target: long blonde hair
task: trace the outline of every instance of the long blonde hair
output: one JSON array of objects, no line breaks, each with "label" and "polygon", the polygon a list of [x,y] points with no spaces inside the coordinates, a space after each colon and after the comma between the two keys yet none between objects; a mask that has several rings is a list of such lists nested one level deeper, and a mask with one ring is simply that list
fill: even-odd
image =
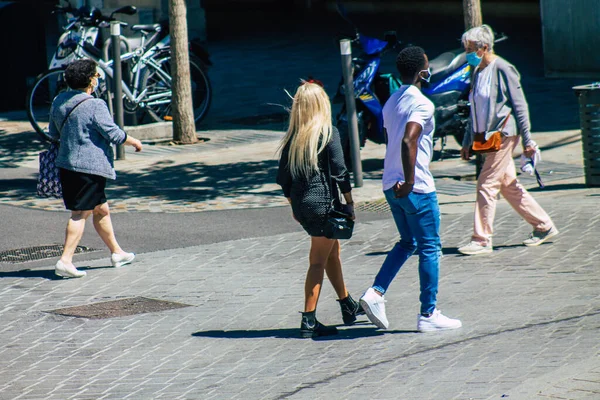
[{"label": "long blonde hair", "polygon": [[280,152],[289,143],[288,167],[294,179],[303,177],[308,178],[318,171],[318,154],[322,152],[331,139],[332,131],[332,120],[330,99],[322,87],[318,84],[309,81],[301,84],[295,94],[291,111],[288,130],[280,145]]}]

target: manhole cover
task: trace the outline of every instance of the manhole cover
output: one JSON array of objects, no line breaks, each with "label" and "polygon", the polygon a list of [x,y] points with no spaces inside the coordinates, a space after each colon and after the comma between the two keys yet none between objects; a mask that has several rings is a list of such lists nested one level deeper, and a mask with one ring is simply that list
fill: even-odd
[{"label": "manhole cover", "polygon": [[[46,245],[10,250],[0,252],[0,262],[11,263],[20,263],[61,256],[63,251],[63,245],[58,245]],[[94,249],[84,246],[76,246],[75,254],[87,253],[99,250]]]},{"label": "manhole cover", "polygon": [[385,199],[381,200],[373,201],[369,201],[357,204],[356,209],[358,211],[363,211],[381,213],[387,213],[391,211],[389,205]]},{"label": "manhole cover", "polygon": [[151,299],[142,297],[129,298],[103,302],[48,311],[50,313],[67,316],[94,319],[103,319],[127,316],[146,313],[182,308],[191,306],[185,304],[167,301]]}]

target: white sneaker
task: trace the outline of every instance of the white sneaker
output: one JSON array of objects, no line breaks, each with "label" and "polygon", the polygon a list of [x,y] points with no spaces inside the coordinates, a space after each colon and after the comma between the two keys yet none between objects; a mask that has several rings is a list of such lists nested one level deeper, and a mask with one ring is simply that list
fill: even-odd
[{"label": "white sneaker", "polygon": [[528,239],[524,240],[523,244],[528,247],[534,247],[540,245],[549,239],[555,236],[559,233],[558,229],[554,226],[546,232],[533,231]]},{"label": "white sneaker", "polygon": [[135,254],[133,253],[128,253],[120,254],[114,253],[111,256],[112,267],[118,268],[131,263],[135,258]]},{"label": "white sneaker", "polygon": [[74,265],[65,265],[60,259],[55,266],[55,275],[65,278],[80,278],[86,276],[86,272],[77,270]]},{"label": "white sneaker", "polygon": [[385,312],[385,301],[384,296],[378,294],[373,288],[369,288],[361,298],[360,300],[360,304],[365,312],[370,321],[378,327],[382,329],[387,329],[389,325]]},{"label": "white sneaker", "polygon": [[420,314],[418,315],[417,330],[421,332],[431,332],[435,331],[457,329],[463,326],[462,325],[461,321],[457,319],[451,319],[443,315],[439,309],[435,309],[430,317],[426,317]]},{"label": "white sneaker", "polygon": [[468,255],[473,255],[488,254],[493,252],[493,250],[491,242],[486,245],[484,245],[478,242],[471,241],[470,243],[457,249],[461,254]]}]

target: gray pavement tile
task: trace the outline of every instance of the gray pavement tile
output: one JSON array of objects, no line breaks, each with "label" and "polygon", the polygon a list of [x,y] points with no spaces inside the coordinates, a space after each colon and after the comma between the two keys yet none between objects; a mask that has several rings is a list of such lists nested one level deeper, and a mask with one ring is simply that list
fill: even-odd
[{"label": "gray pavement tile", "polygon": [[[392,398],[400,392],[412,399],[495,398],[522,384],[600,353],[597,332],[600,327],[597,258],[585,251],[595,240],[586,235],[583,240],[590,245],[568,252],[576,232],[563,231],[554,244],[531,249],[517,247],[501,249],[490,257],[471,258],[448,254],[443,259],[439,307],[450,315],[463,319],[464,329],[432,336],[414,333],[418,291],[416,260],[412,260],[402,269],[386,298],[392,331],[380,332],[366,324],[344,329],[337,340],[306,341],[294,338],[298,324],[308,245],[303,233],[240,241],[144,255],[128,270],[94,269],[84,280],[68,281],[4,278],[0,301],[11,305],[11,312],[2,312],[3,323],[0,368],[8,385],[0,387],[0,396],[22,394],[22,388],[55,386],[65,399],[99,395],[105,398],[223,398],[243,393],[245,398],[373,398]],[[348,285],[356,298],[370,284],[384,257],[365,255],[390,248],[398,236],[390,220],[359,225],[354,240],[343,245],[342,255]],[[49,316],[44,310],[137,295],[192,304],[188,309],[98,321]],[[557,224],[584,227],[591,232],[599,232],[599,219],[579,217],[577,198],[568,206],[543,201],[544,206],[553,208]],[[495,245],[501,245],[506,238],[525,237],[529,229],[504,203],[500,204]],[[450,248],[461,244],[471,217],[469,213],[444,216],[444,246]],[[332,289],[325,283],[318,314],[324,322],[340,323],[339,312]],[[430,376],[440,376],[440,383],[422,391]],[[169,272],[157,276],[155,271],[169,260]],[[94,268],[103,264],[102,260],[88,263]],[[72,373],[81,381],[68,380]],[[382,377],[374,383],[369,376]]]}]

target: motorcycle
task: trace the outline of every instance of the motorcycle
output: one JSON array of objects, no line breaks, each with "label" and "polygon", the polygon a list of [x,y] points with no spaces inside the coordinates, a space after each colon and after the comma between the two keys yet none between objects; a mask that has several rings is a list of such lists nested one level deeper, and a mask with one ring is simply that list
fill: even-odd
[{"label": "motorcycle", "polygon": [[[360,147],[364,146],[367,139],[378,144],[386,144],[387,140],[383,126],[383,107],[389,98],[402,84],[400,80],[392,74],[380,72],[381,57],[387,51],[398,48],[400,43],[397,39],[395,32],[387,32],[384,40],[368,37],[359,33],[354,24],[348,18],[340,2],[338,2],[338,13],[355,28],[355,37],[351,41],[354,46],[359,45],[360,55],[352,59],[354,92],[356,103]],[[436,129],[434,135],[434,143],[441,139],[442,157],[448,136],[453,136],[460,146],[467,130],[470,113],[470,105],[468,100],[472,67],[466,61],[466,54],[463,49],[456,49],[443,53],[430,61],[431,75],[430,83],[422,88],[423,93],[435,104]],[[336,117],[336,125],[340,133],[347,165],[351,165],[350,160],[350,145],[345,103]],[[344,101],[344,87],[342,79],[332,102],[339,103]],[[496,42],[506,40],[507,36],[501,36]]]}]

